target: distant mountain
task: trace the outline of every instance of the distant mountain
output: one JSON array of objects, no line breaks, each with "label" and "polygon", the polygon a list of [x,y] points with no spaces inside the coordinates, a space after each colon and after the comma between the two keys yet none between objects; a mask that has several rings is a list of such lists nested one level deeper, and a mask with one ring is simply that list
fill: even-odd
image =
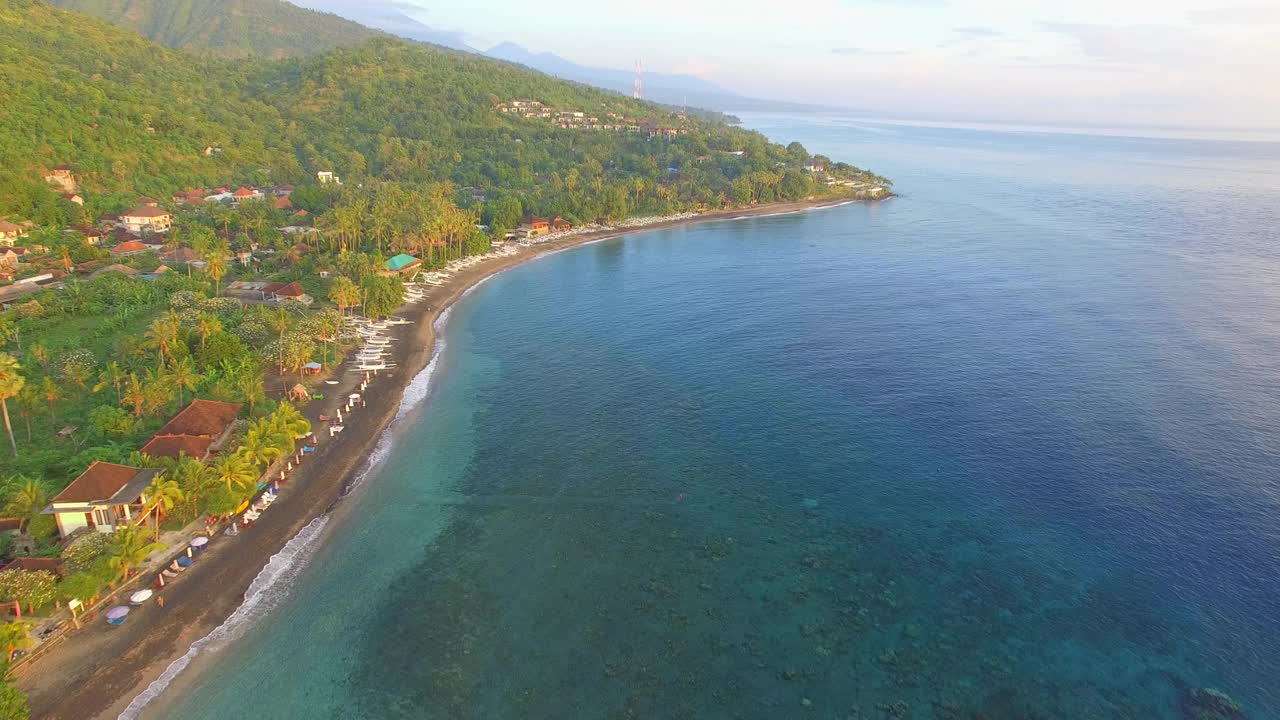
[{"label": "distant mountain", "polygon": [[218,57],[259,57],[279,58],[304,56],[361,43],[383,34],[337,15],[302,8],[281,0],[50,0],[56,6],[94,16],[135,32],[161,44],[193,51],[206,51]]},{"label": "distant mountain", "polygon": [[[693,75],[646,72],[643,76],[643,94],[645,99],[672,106],[686,105],[720,110],[801,111],[819,109],[815,106],[755,98],[740,95]],[[536,53],[514,43],[506,42],[489,49],[485,54],[491,57],[515,63],[564,79],[583,83],[629,95],[633,92],[634,71],[585,66],[549,52]]]},{"label": "distant mountain", "polygon": [[303,7],[337,14],[365,25],[405,38],[470,52],[479,53],[476,49],[469,46],[461,33],[438,30],[419,22],[401,9],[403,5],[395,0],[367,0],[360,2],[349,0],[296,0],[297,4]]}]

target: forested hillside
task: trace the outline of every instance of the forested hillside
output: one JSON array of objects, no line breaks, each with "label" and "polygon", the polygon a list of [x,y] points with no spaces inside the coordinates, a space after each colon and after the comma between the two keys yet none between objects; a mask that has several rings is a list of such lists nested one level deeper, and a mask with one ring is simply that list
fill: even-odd
[{"label": "forested hillside", "polygon": [[[802,167],[809,155],[799,146],[783,148],[754,133],[711,122],[677,118],[666,109],[475,55],[384,37],[310,57],[276,61],[207,59],[166,48],[84,15],[63,11],[36,0],[7,0],[0,8],[0,91],[0,214],[49,226],[124,208],[139,194],[165,198],[178,189],[232,183],[297,183],[325,169],[357,182],[365,178],[418,183],[442,181],[485,189],[491,202],[514,194],[525,210],[580,219],[668,211],[698,205],[794,198],[824,191]],[[542,118],[527,118],[496,112],[498,102],[531,97],[553,106],[604,116],[607,112],[678,130],[683,134],[654,138],[643,132],[565,130]],[[43,182],[41,168],[74,163],[87,204],[84,210],[66,204]]]},{"label": "forested hillside", "polygon": [[253,56],[280,58],[315,54],[338,47],[358,44],[382,34],[336,15],[301,8],[282,0],[52,0],[55,5],[103,19],[165,45],[195,51],[204,51],[220,57],[237,58]]}]

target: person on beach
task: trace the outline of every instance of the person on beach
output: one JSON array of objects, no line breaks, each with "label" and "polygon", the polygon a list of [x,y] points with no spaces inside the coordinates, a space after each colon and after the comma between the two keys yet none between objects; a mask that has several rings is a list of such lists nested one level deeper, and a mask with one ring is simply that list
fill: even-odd
[{"label": "person on beach", "polygon": [[162,595],[156,595],[156,602],[158,607],[163,608],[164,606],[164,599]]}]

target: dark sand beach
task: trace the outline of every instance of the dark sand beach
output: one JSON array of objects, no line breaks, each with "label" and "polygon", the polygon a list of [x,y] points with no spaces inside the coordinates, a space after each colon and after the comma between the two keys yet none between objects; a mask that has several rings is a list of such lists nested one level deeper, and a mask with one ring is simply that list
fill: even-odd
[{"label": "dark sand beach", "polygon": [[[693,223],[790,212],[841,204],[849,200],[782,203],[722,211],[629,227],[604,229],[548,240],[507,256],[492,257],[454,273],[444,285],[430,290],[422,302],[403,313],[414,324],[397,327],[393,356],[396,370],[383,372],[369,388],[366,407],[353,416],[343,432],[331,439],[323,436],[319,449],[293,476],[278,500],[256,525],[234,538],[218,538],[191,571],[179,577],[164,590],[164,607],[149,606],[131,615],[126,625],[113,629],[97,618],[21,668],[16,681],[29,695],[33,718],[115,718],[195,642],[222,624],[241,604],[249,587],[275,552],[338,501],[352,476],[362,468],[383,429],[395,418],[405,386],[429,363],[436,343],[434,325],[439,315],[475,283],[514,265],[551,252],[604,239]],[[331,402],[315,401],[303,410],[318,429],[318,415],[331,410]],[[330,395],[341,398],[359,378],[353,373],[342,376],[344,384]]]}]

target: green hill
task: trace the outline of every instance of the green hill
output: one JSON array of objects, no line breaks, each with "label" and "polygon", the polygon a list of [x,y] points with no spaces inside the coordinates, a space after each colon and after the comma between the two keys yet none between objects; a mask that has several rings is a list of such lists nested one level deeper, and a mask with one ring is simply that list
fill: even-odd
[{"label": "green hill", "polygon": [[382,33],[334,15],[301,8],[281,0],[52,0],[59,7],[91,15],[135,32],[161,44],[193,51],[207,51],[215,56],[233,58],[254,56],[277,58],[300,56],[324,52],[337,47],[359,44]]},{"label": "green hill", "polygon": [[[665,212],[725,197],[740,202],[792,198],[828,191],[800,168],[808,156],[801,147],[772,145],[761,135],[710,121],[676,118],[666,109],[471,54],[380,36],[355,47],[281,61],[214,59],[172,50],[85,15],[63,11],[38,0],[2,0],[0,7],[0,214],[50,225],[78,220],[79,209],[64,202],[43,183],[41,168],[74,163],[91,213],[122,209],[140,194],[166,199],[176,189],[235,183],[301,182],[326,169],[358,182],[366,178],[417,184],[444,181],[481,188],[492,198],[516,196],[526,211],[586,218],[608,214]],[[514,98],[535,98],[550,105],[605,117],[609,112],[682,130],[679,136],[652,138],[646,133],[560,129],[548,119],[528,119],[498,112],[497,104]]]}]

